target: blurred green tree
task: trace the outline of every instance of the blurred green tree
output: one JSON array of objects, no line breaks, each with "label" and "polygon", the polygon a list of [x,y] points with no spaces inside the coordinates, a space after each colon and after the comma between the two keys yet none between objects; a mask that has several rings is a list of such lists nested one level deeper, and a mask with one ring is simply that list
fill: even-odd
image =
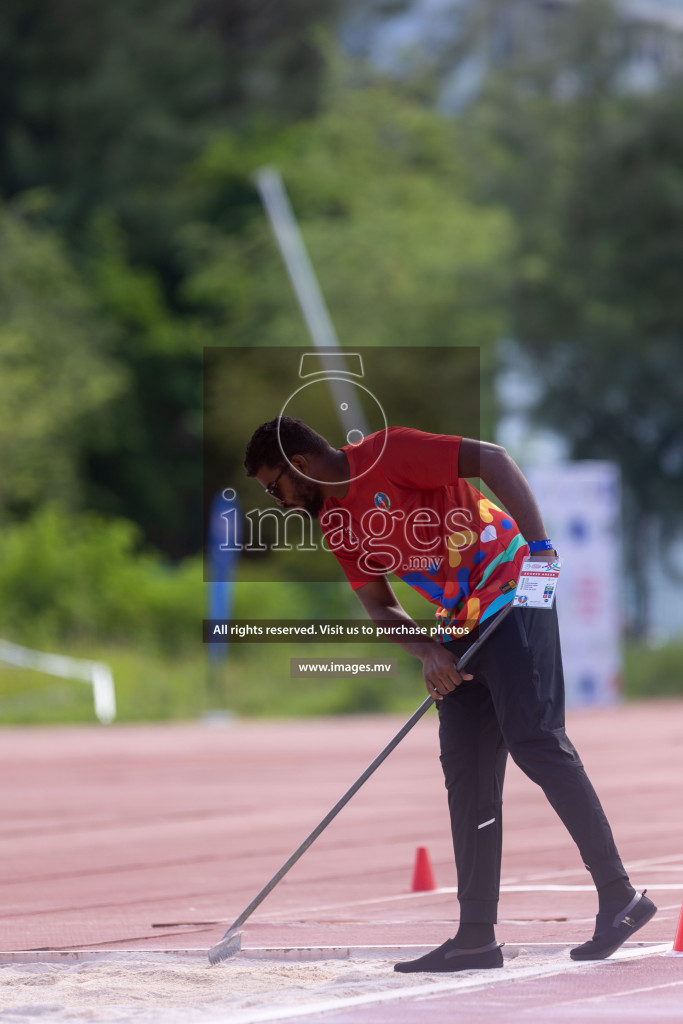
[{"label": "blurred green tree", "polygon": [[91,224],[88,259],[82,259],[83,272],[102,315],[117,328],[116,358],[126,371],[127,386],[94,423],[84,441],[84,504],[104,514],[134,520],[142,529],[146,541],[177,559],[201,548],[201,386],[202,346],[209,338],[197,319],[173,309],[165,296],[161,276],[153,266],[134,266],[126,250],[126,235],[110,215],[103,211]]},{"label": "blurred green tree", "polygon": [[[211,212],[187,174],[192,161],[213,136],[228,125],[245,125],[256,119],[277,125],[314,112],[326,64],[317,30],[334,21],[338,0],[321,6],[309,0],[290,0],[286,5],[238,0],[124,0],[111,6],[91,0],[7,0],[0,10],[0,194],[30,223],[59,228],[92,306],[112,325],[112,357],[124,370],[117,396],[83,432],[78,491],[85,505],[141,524],[145,538],[178,558],[201,544],[201,519],[198,506],[201,481],[201,349],[206,337],[180,297],[185,267],[179,256],[178,235],[183,225]],[[32,298],[38,310],[42,301],[38,288]]]},{"label": "blurred green tree", "polygon": [[288,4],[256,4],[247,0],[124,0],[112,5],[90,0],[76,0],[66,6],[58,0],[6,0],[0,11],[0,191],[7,199],[33,188],[50,190],[50,216],[77,237],[94,211],[104,206],[122,222],[134,260],[150,261],[165,272],[165,285],[174,283],[173,250],[168,243],[178,217],[176,185],[184,167],[216,128],[259,116],[278,122],[313,113],[325,64],[316,37],[316,26],[332,23],[338,7],[336,0],[322,6],[309,0],[288,0]]},{"label": "blurred green tree", "polygon": [[678,273],[683,255],[683,83],[664,69],[656,88],[638,92],[627,75],[633,38],[606,4],[581,4],[542,59],[519,62],[491,79],[479,100],[463,115],[462,126],[483,198],[503,204],[513,217],[517,228],[510,270],[510,329],[543,391],[536,410],[537,421],[553,426],[568,440],[575,458],[611,458],[620,465],[626,490],[626,548],[636,602],[633,629],[646,633],[650,623],[646,561],[652,557],[650,524],[654,517],[664,522],[667,540],[674,539],[683,525],[679,499],[683,452],[683,300]]},{"label": "blurred green tree", "polygon": [[[185,228],[183,236],[188,270],[182,293],[186,301],[210,320],[216,341],[227,345],[311,345],[274,240],[249,175],[261,164],[273,163],[281,170],[342,345],[391,347],[413,345],[481,347],[483,379],[490,379],[495,343],[505,325],[505,269],[511,242],[511,224],[501,208],[474,200],[463,161],[457,124],[376,83],[363,88],[330,90],[325,108],[315,119],[273,136],[240,137],[226,133],[216,138],[193,169],[199,186],[212,196],[212,216]],[[414,394],[415,409],[430,405],[427,388]],[[236,196],[241,194],[240,217],[236,217]]]},{"label": "blurred green tree", "polygon": [[47,500],[57,500],[74,509],[83,501],[84,439],[97,417],[102,416],[125,386],[125,373],[111,355],[116,337],[85,289],[58,237],[50,230],[31,227],[14,214],[0,208],[0,462],[0,515],[5,518],[24,514],[30,508]]}]

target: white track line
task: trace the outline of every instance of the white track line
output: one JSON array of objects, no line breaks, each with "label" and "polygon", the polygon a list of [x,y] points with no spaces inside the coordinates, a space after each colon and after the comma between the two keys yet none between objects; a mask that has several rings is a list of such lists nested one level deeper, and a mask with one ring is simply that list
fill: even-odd
[{"label": "white track line", "polygon": [[[526,892],[595,892],[595,885],[566,885],[562,884],[534,885],[523,885],[511,885],[507,886],[501,885],[500,890],[503,893]],[[674,883],[655,883],[647,886],[647,891],[679,891],[683,890],[683,882],[676,882]],[[457,892],[457,888],[445,891]]]},{"label": "white track line", "polygon": [[[289,908],[285,910],[268,912],[258,915],[257,920],[262,923],[283,918],[291,919],[298,914],[308,914],[334,910],[342,910],[357,907],[408,901],[424,898],[457,894],[457,887],[441,887],[436,889],[416,892],[408,892],[396,895],[375,897],[374,898],[301,908]],[[591,884],[501,884],[500,889],[501,894],[510,894],[528,892],[595,892],[595,886]],[[683,891],[683,882],[657,883],[647,886],[647,891]]]},{"label": "white track line", "polygon": [[[131,963],[140,962],[164,962],[172,958],[206,961],[207,947],[180,949],[165,948],[149,949],[141,948],[134,949],[85,949],[0,951],[0,965],[25,964],[51,964],[105,961]],[[391,946],[375,944],[363,945],[242,947],[240,960],[278,960],[288,962],[313,962],[319,960],[342,959],[346,960],[393,959],[408,955],[417,956],[434,948],[434,944],[410,943]],[[553,952],[568,948],[568,941],[555,941],[541,942],[525,941],[504,943],[510,954],[517,948],[542,952]],[[624,951],[632,956],[659,953],[664,956],[683,956],[683,952],[674,952],[670,944],[646,943],[642,946],[630,946]],[[506,959],[517,959],[513,953]],[[611,959],[620,957],[618,952]]]},{"label": "white track line", "polygon": [[[513,981],[530,980],[577,971],[594,970],[607,967],[610,961],[576,962],[571,960],[560,965],[540,965],[535,967],[519,968],[510,973],[488,972],[486,977],[465,977],[461,975],[456,979],[406,987],[386,989],[379,992],[344,998],[322,1001],[296,1007],[280,1008],[267,1008],[230,1016],[230,1024],[266,1024],[272,1022],[289,1020],[352,1008],[409,999],[417,1000],[434,998],[446,993],[469,991],[487,988]],[[645,949],[619,950],[611,959],[627,960],[663,952],[671,948],[669,944]],[[202,1024],[224,1024],[225,1016],[205,1020]]]},{"label": "white track line", "polygon": [[646,992],[650,992],[666,988],[683,985],[683,978],[679,980],[646,987],[620,991],[612,993],[605,993],[600,995],[572,1000],[558,1001],[553,1002],[553,1007],[578,1004],[583,1003],[598,1002],[610,999],[629,996]]},{"label": "white track line", "polygon": [[[630,861],[625,865],[629,873],[632,874],[643,869],[675,864],[679,865],[683,863],[680,852],[675,854]],[[506,884],[514,884],[518,882],[530,882],[569,876],[575,876],[579,874],[578,869],[566,869],[561,871],[549,871],[523,876],[513,876],[502,881]]]}]

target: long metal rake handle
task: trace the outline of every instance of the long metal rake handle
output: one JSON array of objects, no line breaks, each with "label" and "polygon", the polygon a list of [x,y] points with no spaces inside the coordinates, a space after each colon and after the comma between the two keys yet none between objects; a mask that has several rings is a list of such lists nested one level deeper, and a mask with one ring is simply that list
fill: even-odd
[{"label": "long metal rake handle", "polygon": [[[224,939],[240,928],[273,889],[294,865],[368,779],[435,702],[434,698],[429,696],[418,708],[411,717],[302,843],[227,930]],[[457,666],[458,673],[462,670],[487,638],[492,633],[508,614],[512,607],[511,601],[483,631],[477,639],[458,661]]]}]

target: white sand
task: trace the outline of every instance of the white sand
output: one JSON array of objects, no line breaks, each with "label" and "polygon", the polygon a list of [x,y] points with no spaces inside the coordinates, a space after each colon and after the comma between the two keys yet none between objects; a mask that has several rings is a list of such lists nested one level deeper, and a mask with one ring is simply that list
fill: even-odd
[{"label": "white sand", "polygon": [[[393,972],[394,957],[358,954],[346,959],[319,959],[293,962],[249,957],[243,953],[213,968],[203,958],[161,953],[111,954],[80,962],[40,963],[0,963],[0,1023],[8,1024],[96,1022],[100,1024],[202,1024],[277,1018],[278,1011],[309,1008],[318,1004],[339,1001],[340,1006],[349,998],[397,991],[437,982],[470,983],[483,972],[450,975],[404,975]],[[516,950],[506,951],[506,973],[512,974],[517,968],[563,961],[567,958],[566,949]],[[409,950],[404,959],[412,958]]]}]

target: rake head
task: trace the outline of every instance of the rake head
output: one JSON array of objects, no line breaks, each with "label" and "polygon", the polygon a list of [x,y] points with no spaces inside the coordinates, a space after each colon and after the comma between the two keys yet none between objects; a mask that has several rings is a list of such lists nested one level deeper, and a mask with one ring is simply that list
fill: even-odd
[{"label": "rake head", "polygon": [[230,958],[239,952],[241,948],[241,932],[228,932],[223,939],[211,948],[208,953],[209,961],[211,965],[215,965]]}]

